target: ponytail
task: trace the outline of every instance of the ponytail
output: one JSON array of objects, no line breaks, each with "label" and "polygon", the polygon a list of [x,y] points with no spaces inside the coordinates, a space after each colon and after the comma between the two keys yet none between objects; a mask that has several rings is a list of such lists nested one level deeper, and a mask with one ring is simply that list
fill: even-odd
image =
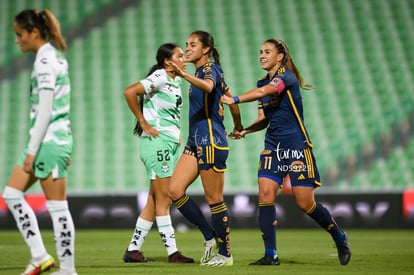
[{"label": "ponytail", "polygon": [[214,60],[217,65],[221,66],[220,61],[220,57],[219,53],[215,47],[213,47],[211,51],[212,55],[212,56]]},{"label": "ponytail", "polygon": [[298,80],[300,87],[306,90],[310,90],[313,89],[313,85],[309,83],[306,82],[303,78],[301,74],[293,61],[289,53],[288,56],[285,66],[288,69],[294,72],[295,75]]},{"label": "ponytail", "polygon": [[65,40],[61,33],[60,26],[59,22],[52,12],[46,9],[39,11],[32,9],[28,9],[22,11],[16,15],[14,20],[21,28],[25,29],[29,32],[32,32],[34,28],[38,29],[41,37],[42,38],[50,43],[61,51],[65,51],[67,47]]},{"label": "ponytail", "polygon": [[[135,126],[133,130],[133,134],[137,136],[141,136],[143,132],[143,129],[137,119],[136,122]],[[138,97],[138,101],[141,112],[143,112],[143,107],[144,95],[142,94],[141,93]]]},{"label": "ponytail", "polygon": [[287,46],[282,40],[272,38],[267,40],[266,39],[265,43],[270,43],[274,44],[276,49],[277,49],[278,53],[283,53],[284,57],[282,61],[282,66],[286,67],[289,70],[293,71],[295,75],[298,80],[300,87],[304,89],[309,90],[313,88],[313,86],[305,81],[302,76],[300,72],[296,66],[290,54],[290,52]]},{"label": "ponytail", "polygon": [[66,42],[64,38],[61,33],[60,27],[60,23],[59,22],[52,12],[46,9],[39,13],[44,19],[47,30],[47,35],[48,33],[47,40],[50,42],[61,51],[64,52],[67,48]]}]

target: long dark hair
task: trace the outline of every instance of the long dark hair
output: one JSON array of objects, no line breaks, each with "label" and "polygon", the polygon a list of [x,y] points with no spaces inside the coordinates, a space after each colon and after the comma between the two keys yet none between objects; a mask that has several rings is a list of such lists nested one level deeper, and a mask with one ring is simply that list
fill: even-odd
[{"label": "long dark hair", "polygon": [[299,84],[301,88],[309,90],[313,88],[313,86],[305,81],[302,76],[295,64],[290,54],[289,50],[287,46],[282,40],[272,38],[267,40],[263,43],[270,43],[274,44],[275,48],[277,49],[278,53],[283,53],[284,57],[282,61],[282,66],[286,67],[289,70],[293,71],[297,78],[299,82]]},{"label": "long dark hair", "polygon": [[209,33],[205,31],[199,30],[192,32],[191,35],[197,35],[200,41],[203,45],[205,47],[210,47],[209,56],[209,57],[213,57],[215,63],[221,66],[220,61],[220,56],[218,51],[215,47],[214,40],[213,36]]},{"label": "long dark hair", "polygon": [[60,26],[59,22],[52,12],[46,9],[39,11],[32,9],[28,9],[22,11],[14,17],[14,21],[22,28],[28,31],[29,33],[33,31],[34,28],[38,29],[41,37],[63,52],[66,50],[67,46],[64,38],[61,33]]},{"label": "long dark hair", "polygon": [[[160,46],[157,51],[156,59],[157,63],[152,66],[146,76],[146,77],[150,75],[155,71],[159,69],[163,69],[166,65],[164,63],[165,59],[170,59],[173,54],[174,49],[178,47],[179,47],[179,45],[174,43],[165,43]],[[136,124],[133,131],[134,135],[141,136],[143,131],[138,121],[136,121]],[[139,103],[141,111],[142,113],[143,111],[144,95],[142,94],[140,95],[139,96]]]}]

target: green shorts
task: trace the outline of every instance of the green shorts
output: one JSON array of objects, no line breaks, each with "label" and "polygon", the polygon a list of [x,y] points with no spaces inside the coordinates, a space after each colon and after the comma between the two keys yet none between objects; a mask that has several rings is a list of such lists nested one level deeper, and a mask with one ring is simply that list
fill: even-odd
[{"label": "green shorts", "polygon": [[163,139],[161,136],[157,138],[141,138],[140,149],[140,157],[145,166],[147,171],[147,175],[149,180],[154,180],[157,176],[160,178],[166,178],[171,176],[178,160],[179,152],[179,144],[171,141]]},{"label": "green shorts", "polygon": [[[72,153],[72,145],[57,145],[56,143],[46,142],[42,143],[36,157],[33,167],[35,177],[43,179],[48,177],[51,172],[54,179],[60,178],[64,178],[67,176],[68,160]],[[23,152],[21,156],[17,162],[17,165],[23,167],[24,161],[27,155],[28,147],[26,147]]]}]

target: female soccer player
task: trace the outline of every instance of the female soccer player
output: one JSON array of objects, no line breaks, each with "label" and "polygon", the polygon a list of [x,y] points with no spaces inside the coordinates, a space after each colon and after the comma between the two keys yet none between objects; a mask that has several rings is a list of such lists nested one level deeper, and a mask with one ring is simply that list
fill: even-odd
[{"label": "female soccer player", "polygon": [[259,105],[258,118],[248,127],[238,133],[234,133],[234,137],[243,137],[247,134],[267,128],[265,139],[265,149],[261,152],[258,172],[259,198],[258,197],[259,214],[258,219],[265,248],[265,253],[264,257],[250,264],[255,265],[279,265],[279,260],[276,251],[276,215],[275,204],[277,191],[281,186],[284,177],[289,174],[294,198],[298,207],[317,222],[320,226],[330,233],[337,246],[339,260],[342,265],[346,265],[350,260],[351,252],[346,235],[335,222],[327,209],[321,204],[315,201],[314,189],[321,185],[318,171],[312,149],[312,144],[304,124],[302,98],[300,88],[309,89],[313,87],[305,83],[290,54],[287,46],[282,40],[270,39],[264,42],[260,51],[260,63],[262,68],[267,71],[267,75],[256,83],[258,87],[236,97],[223,96],[223,103],[231,105],[258,100]]},{"label": "female soccer player", "polygon": [[[223,121],[224,117],[224,111],[220,99],[225,94],[232,96],[224,80],[224,75],[220,65],[219,54],[214,45],[214,39],[210,34],[204,31],[195,31],[188,38],[186,42],[186,59],[195,65],[196,69],[195,76],[190,75],[173,63],[176,72],[191,84],[189,94],[190,101],[189,120],[189,135],[185,149],[178,162],[171,179],[169,189],[169,195],[178,209],[188,220],[199,228],[205,239],[205,253],[200,261],[203,266],[233,266],[233,260],[230,250],[230,225],[229,214],[223,198],[224,174],[229,150]],[[200,174],[206,200],[209,205],[212,216],[212,228],[202,213],[199,206],[185,193],[187,189]],[[230,107],[236,131],[241,131],[242,127],[238,105]],[[211,55],[215,62],[210,61]]]},{"label": "female soccer player", "polygon": [[67,275],[77,274],[75,270],[74,255],[75,229],[66,197],[67,171],[72,151],[72,138],[69,119],[70,101],[70,83],[68,71],[68,65],[63,53],[66,49],[66,43],[60,32],[60,24],[54,15],[48,10],[24,10],[15,16],[14,23],[14,30],[16,34],[16,42],[23,52],[34,52],[36,56],[31,76],[31,84],[30,99],[31,103],[30,124],[30,140],[13,170],[3,193],[4,198],[8,208],[16,221],[17,226],[30,250],[31,260],[22,274],[39,274],[55,266],[55,260],[47,252],[42,239],[35,214],[24,198],[24,193],[39,179],[47,201],[47,207],[52,219],[56,249],[60,264],[60,270],[51,274],[60,275]]},{"label": "female soccer player", "polygon": [[[185,68],[184,52],[177,44],[167,43],[159,47],[156,58],[157,62],[150,70],[146,78],[130,86],[123,91],[130,110],[135,116],[137,121],[134,133],[141,137],[140,156],[146,168],[150,185],[148,199],[145,206],[137,220],[132,239],[124,255],[124,262],[145,262],[150,261],[140,251],[148,232],[151,228],[155,218],[160,235],[167,251],[169,262],[178,263],[194,263],[194,259],[183,256],[177,248],[175,238],[174,229],[171,222],[170,211],[171,200],[168,196],[168,186],[172,173],[177,161],[180,143],[180,115],[182,104],[181,79],[169,63],[171,61],[176,63],[181,69]],[[138,103],[137,95],[140,99]]]}]

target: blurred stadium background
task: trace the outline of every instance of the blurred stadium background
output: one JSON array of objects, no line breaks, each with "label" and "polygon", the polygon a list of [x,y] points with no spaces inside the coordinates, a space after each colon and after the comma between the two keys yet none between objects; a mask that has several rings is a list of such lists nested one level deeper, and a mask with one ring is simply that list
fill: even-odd
[{"label": "blurred stadium background", "polygon": [[[310,133],[324,186],[319,192],[339,193],[348,192],[400,192],[414,187],[414,53],[412,46],[414,39],[414,0],[345,0],[295,0],[99,0],[91,1],[75,0],[67,1],[45,0],[1,0],[0,5],[0,141],[0,177],[3,187],[28,138],[29,78],[34,55],[21,53],[15,42],[13,18],[21,9],[31,8],[52,10],[61,22],[62,31],[68,42],[67,58],[69,62],[72,85],[72,111],[71,115],[75,144],[72,164],[69,175],[69,195],[96,195],[133,194],[147,189],[145,170],[139,159],[139,140],[131,134],[135,121],[124,100],[123,89],[145,76],[148,70],[155,62],[155,50],[163,42],[178,42],[183,48],[187,37],[193,30],[202,29],[211,32],[215,38],[227,82],[235,94],[241,93],[255,86],[257,79],[264,75],[258,63],[259,48],[266,39],[273,37],[282,39],[288,44],[295,62],[306,80],[316,87],[310,92],[304,91],[305,121]],[[226,194],[256,194],[256,174],[258,155],[263,146],[263,133],[255,133],[240,141],[230,141],[231,150],[226,177]],[[241,104],[243,122],[246,126],[257,117],[257,104]],[[184,104],[182,130],[186,139],[188,105]],[[201,193],[201,184],[196,184],[189,189],[194,193]],[[226,124],[230,132],[232,126],[228,108]],[[30,192],[35,193],[41,190],[36,186]]]}]

